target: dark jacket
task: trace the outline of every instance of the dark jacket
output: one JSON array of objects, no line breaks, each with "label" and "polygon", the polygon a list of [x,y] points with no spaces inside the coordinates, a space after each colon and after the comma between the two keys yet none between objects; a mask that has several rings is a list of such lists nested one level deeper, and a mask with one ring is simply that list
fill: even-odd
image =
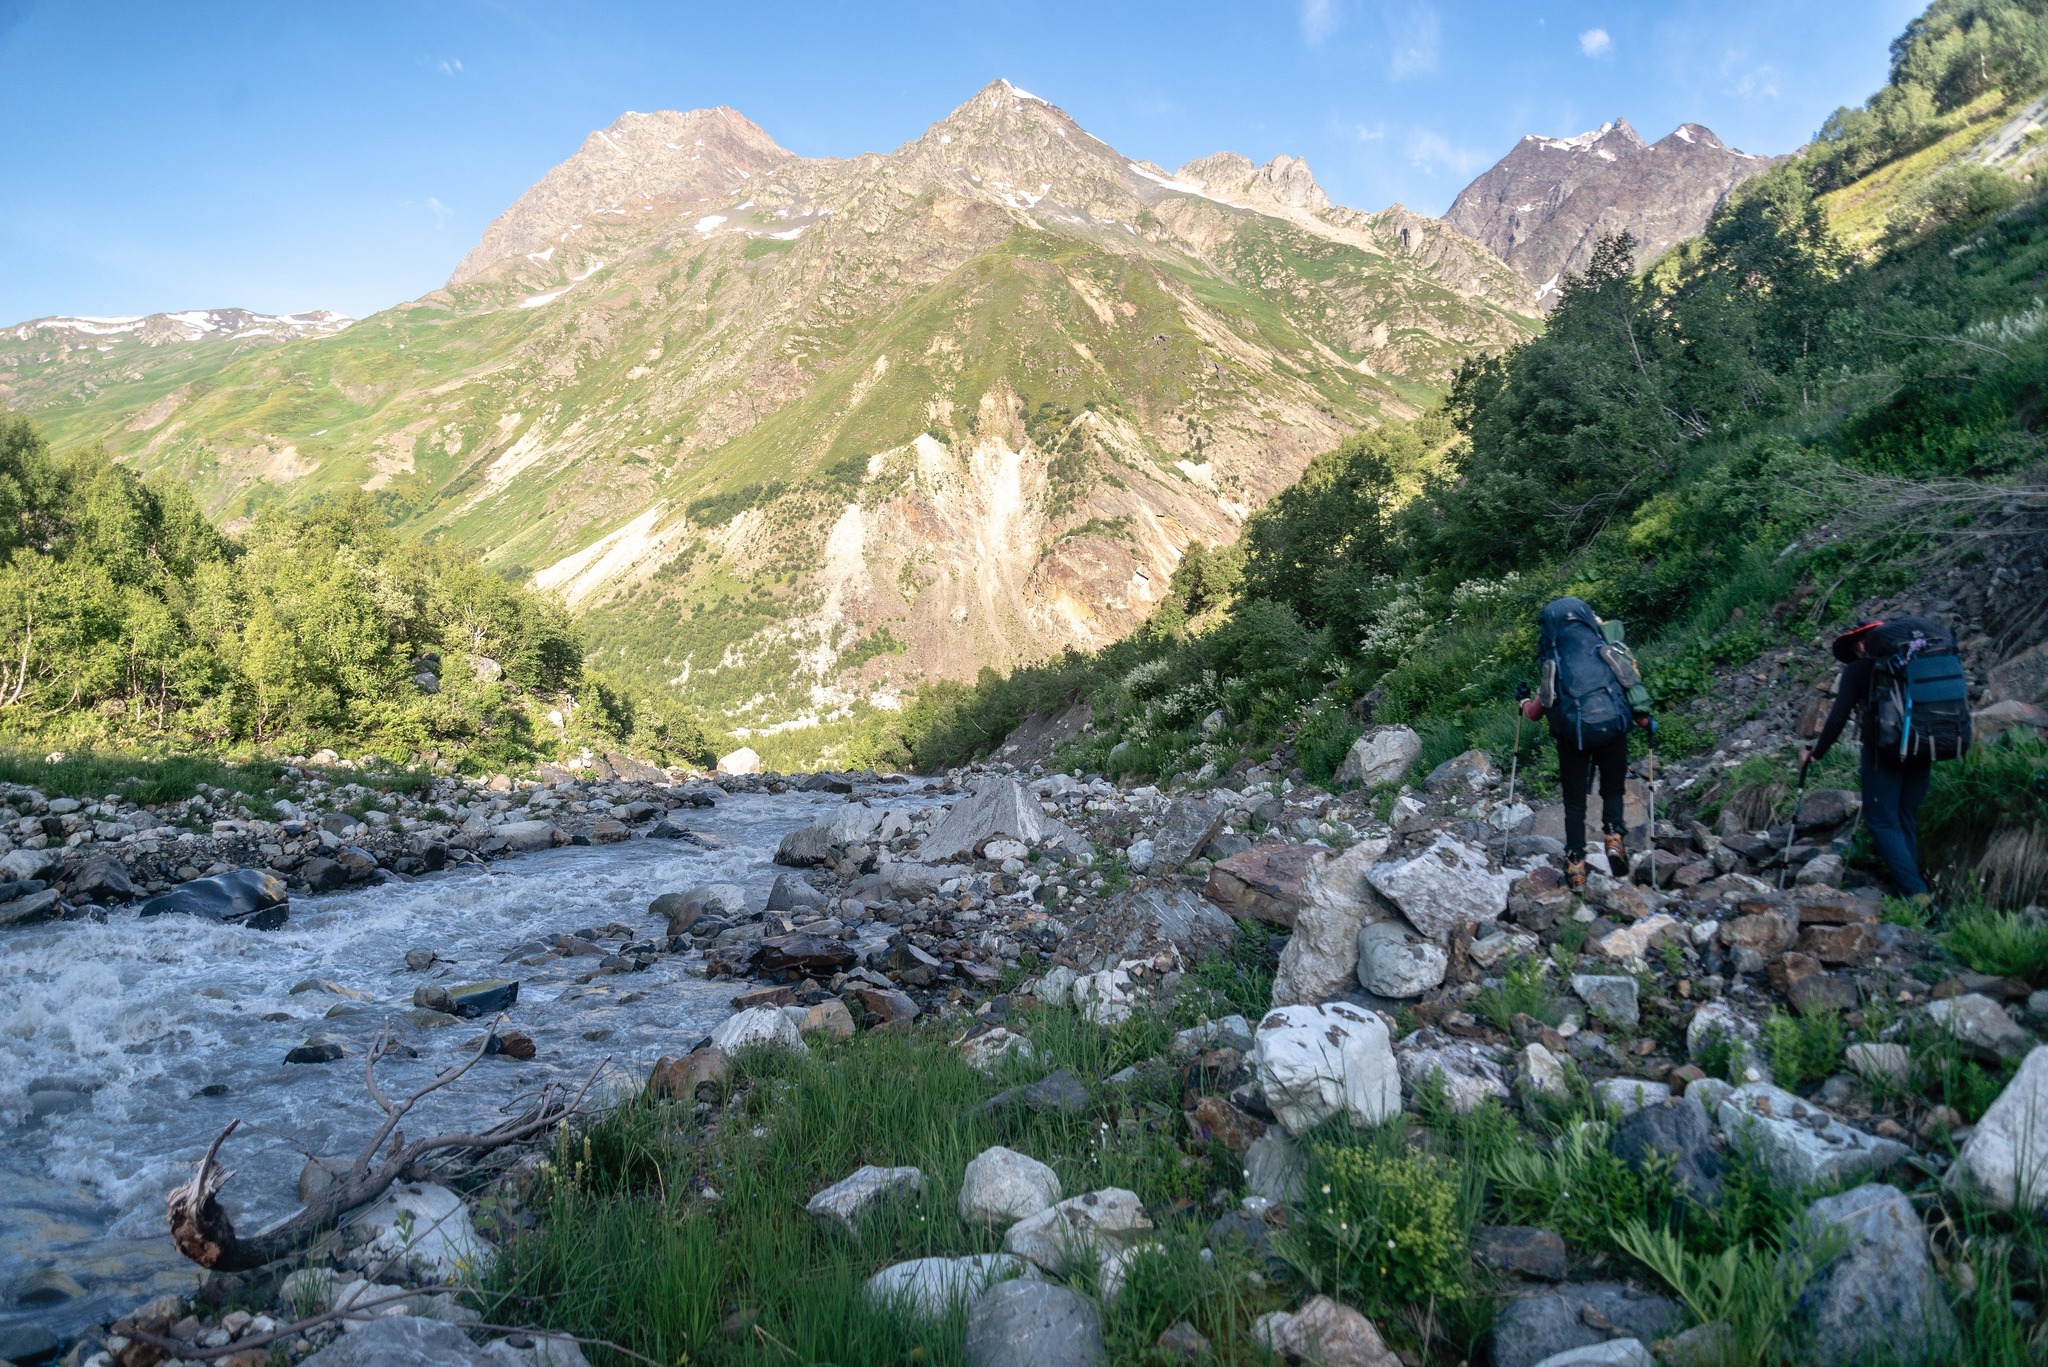
[{"label": "dark jacket", "polygon": [[1857,716],[1859,737],[1869,728],[1868,709],[1871,701],[1875,662],[1866,656],[1843,666],[1837,685],[1835,699],[1823,726],[1812,747],[1813,758],[1816,762],[1823,758],[1841,735],[1852,715]]}]

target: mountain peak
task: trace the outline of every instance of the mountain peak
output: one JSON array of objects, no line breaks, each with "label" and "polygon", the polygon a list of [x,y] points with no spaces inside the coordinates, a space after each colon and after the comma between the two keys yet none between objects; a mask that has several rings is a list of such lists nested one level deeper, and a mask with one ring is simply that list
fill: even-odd
[{"label": "mountain peak", "polygon": [[1173,178],[1197,186],[1213,196],[1251,207],[1278,211],[1284,215],[1318,214],[1329,210],[1333,205],[1315,179],[1306,161],[1281,153],[1263,166],[1256,166],[1248,157],[1226,150],[1182,165]]},{"label": "mountain peak", "polygon": [[741,183],[791,156],[762,129],[736,110],[723,106],[685,111],[626,112],[606,128],[591,132],[575,154],[556,166],[498,217],[450,276],[449,286],[461,285],[501,259],[540,250],[580,220],[599,213],[631,215],[657,204],[691,203],[724,196]]},{"label": "mountain peak", "polygon": [[1727,147],[1704,125],[1686,122],[1655,144],[1648,144],[1624,118],[1618,118],[1570,138],[1528,134],[1506,157],[1462,190],[1444,218],[1494,252],[1552,303],[1564,274],[1583,269],[1600,237],[1624,229],[1640,243],[1639,266],[1703,228],[1714,209],[1733,187],[1773,163]]}]

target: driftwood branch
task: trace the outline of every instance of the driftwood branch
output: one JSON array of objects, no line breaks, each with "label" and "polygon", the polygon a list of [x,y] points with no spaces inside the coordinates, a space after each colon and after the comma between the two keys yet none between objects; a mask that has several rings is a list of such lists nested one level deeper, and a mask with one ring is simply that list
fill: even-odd
[{"label": "driftwood branch", "polygon": [[365,1086],[385,1118],[354,1159],[348,1174],[289,1219],[253,1237],[239,1236],[217,1196],[231,1174],[219,1162],[220,1150],[241,1123],[233,1120],[209,1145],[190,1180],[169,1194],[167,1216],[173,1241],[183,1255],[200,1266],[219,1271],[246,1271],[294,1254],[349,1212],[377,1199],[396,1181],[416,1174],[421,1163],[431,1156],[459,1151],[476,1154],[532,1140],[579,1112],[609,1059],[601,1060],[572,1094],[550,1083],[539,1090],[524,1111],[501,1124],[477,1133],[436,1134],[408,1143],[399,1126],[420,1100],[458,1080],[488,1052],[495,1027],[466,1060],[394,1103],[375,1083],[375,1065],[389,1054],[394,1038],[388,1028],[371,1048],[365,1066]]}]

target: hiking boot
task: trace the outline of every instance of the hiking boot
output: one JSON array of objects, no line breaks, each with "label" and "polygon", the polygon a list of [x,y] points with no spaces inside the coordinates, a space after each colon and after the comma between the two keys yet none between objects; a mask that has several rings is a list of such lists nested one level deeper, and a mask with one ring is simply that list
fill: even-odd
[{"label": "hiking boot", "polygon": [[1583,893],[1587,883],[1587,862],[1583,859],[1567,861],[1565,878],[1569,889],[1576,893]]},{"label": "hiking boot", "polygon": [[1612,875],[1618,878],[1625,877],[1628,871],[1628,862],[1623,835],[1616,833],[1608,833],[1604,839],[1604,852],[1609,864]]}]

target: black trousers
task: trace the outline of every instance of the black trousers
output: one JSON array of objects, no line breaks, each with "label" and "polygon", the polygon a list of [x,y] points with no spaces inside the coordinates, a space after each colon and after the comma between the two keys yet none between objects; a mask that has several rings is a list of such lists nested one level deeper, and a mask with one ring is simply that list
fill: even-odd
[{"label": "black trousers", "polygon": [[1566,858],[1580,861],[1586,854],[1586,808],[1594,772],[1599,773],[1603,832],[1610,834],[1625,834],[1624,799],[1628,757],[1628,738],[1626,731],[1608,741],[1583,749],[1560,738],[1557,743],[1564,807]]}]

